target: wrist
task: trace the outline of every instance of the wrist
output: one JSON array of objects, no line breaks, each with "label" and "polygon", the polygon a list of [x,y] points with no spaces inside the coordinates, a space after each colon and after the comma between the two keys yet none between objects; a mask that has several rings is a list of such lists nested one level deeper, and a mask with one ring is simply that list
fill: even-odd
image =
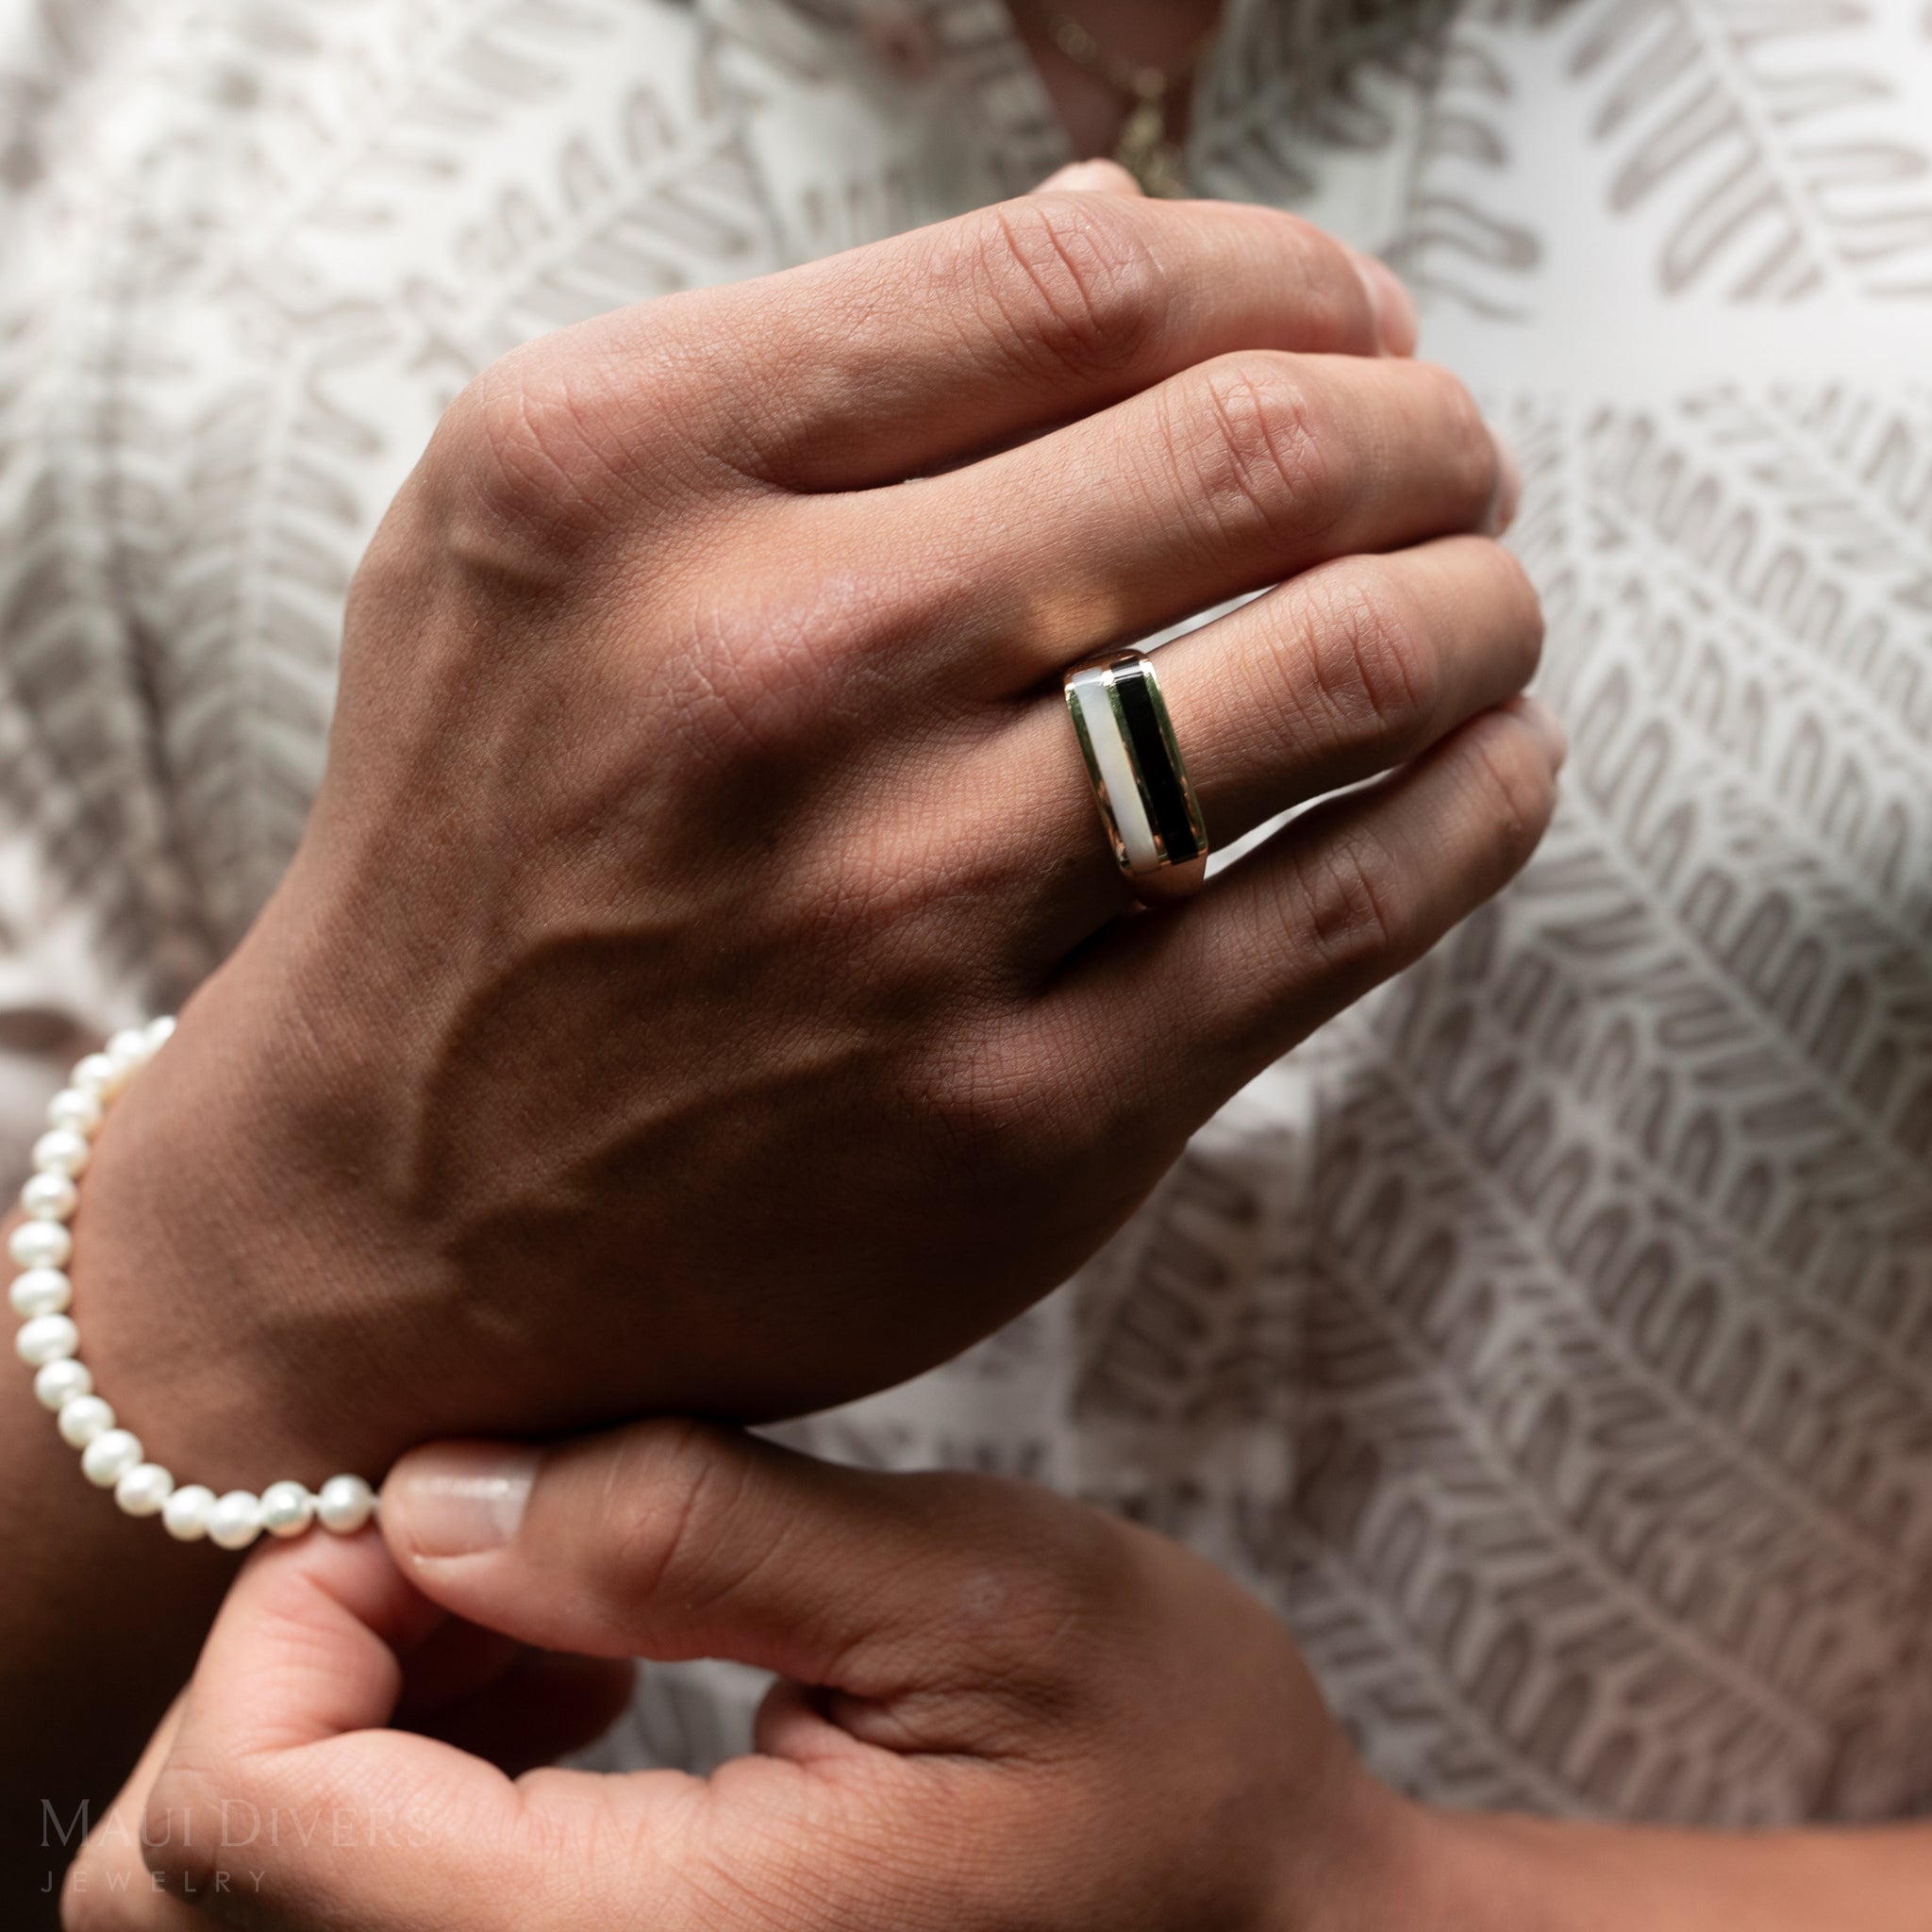
[{"label": "wrist", "polygon": [[1607,1895],[1600,1883],[1576,1890],[1575,1875],[1560,1854],[1564,1825],[1523,1814],[1467,1811],[1407,1802],[1403,1851],[1391,1874],[1395,1888],[1386,1900],[1384,1924],[1401,1924],[1419,1932],[1585,1932],[1602,1923],[1597,1916]]},{"label": "wrist", "polygon": [[1312,1860],[1304,1847],[1291,1903],[1271,1921],[1265,1932],[1378,1932],[1398,1925],[1406,1932],[1570,1932],[1579,1922],[1559,1915],[1534,1821],[1438,1808],[1407,1799],[1357,1767],[1359,1782],[1341,1808],[1338,1825],[1320,1835]]},{"label": "wrist", "polygon": [[285,1475],[314,1483],[348,1467],[375,1476],[419,1433],[398,1378],[393,1312],[372,1285],[382,1277],[371,1256],[325,1228],[343,1224],[333,1179],[297,1148],[295,1124],[308,1071],[246,948],[192,999],[166,1051],[133,1078],[99,1131],[73,1222],[75,1309],[99,1385],[158,1460],[209,1486],[255,1489]]},{"label": "wrist", "polygon": [[1443,1900],[1439,1862],[1446,1850],[1431,1829],[1431,1815],[1369,1774],[1337,1734],[1338,1763],[1319,1816],[1293,1820],[1274,1837],[1277,1874],[1257,1932],[1377,1932],[1397,1924],[1406,1932],[1474,1932],[1439,1911]]}]

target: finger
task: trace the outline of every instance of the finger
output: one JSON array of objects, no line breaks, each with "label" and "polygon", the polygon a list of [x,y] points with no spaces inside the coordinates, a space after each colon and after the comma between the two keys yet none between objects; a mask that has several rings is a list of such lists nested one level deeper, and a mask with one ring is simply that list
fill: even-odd
[{"label": "finger", "polygon": [[[1213,848],[1224,848],[1281,811],[1409,761],[1463,723],[1521,691],[1539,667],[1543,630],[1541,604],[1522,567],[1503,546],[1484,538],[1457,536],[1384,556],[1351,556],[1314,568],[1158,652],[1159,683]],[[986,794],[999,798],[1008,839],[1020,841],[1020,874],[1039,883],[1041,922],[1050,944],[1068,948],[1124,908],[1127,893],[1108,845],[1065,708],[1056,695],[1034,704],[1005,740],[984,750]]]},{"label": "finger", "polygon": [[61,1905],[62,1932],[191,1932],[208,1923],[192,1907],[156,1889],[142,1852],[142,1836],[148,1832],[148,1798],[158,1774],[172,1748],[178,1728],[183,1700],[177,1697],[150,1740],[121,1792],[89,1831],[81,1850],[64,1878]]},{"label": "finger", "polygon": [[898,1691],[929,1656],[935,1624],[948,1622],[948,1669],[958,1676],[981,1657],[1036,1641],[1033,1582],[1081,1571],[1094,1555],[1087,1514],[1017,1486],[960,1475],[900,1476],[821,1464],[758,1440],[697,1424],[655,1422],[540,1453],[484,1443],[438,1445],[405,1457],[385,1485],[381,1528],[416,1587],[459,1615],[484,1619],[526,1641],[593,1656],[641,1656],[667,1660],[721,1655],[865,1700]]},{"label": "finger", "polygon": [[1200,1119],[1314,1027],[1422,954],[1522,869],[1549,824],[1563,751],[1562,727],[1536,700],[1521,699],[1477,717],[1390,780],[1311,808],[1187,905],[1124,923],[1080,960],[1041,1010],[1054,1062],[1091,1080],[1090,1107],[1127,1121]]},{"label": "finger", "polygon": [[575,1657],[534,1651],[511,1639],[458,1618],[446,1617],[404,1657],[404,1684],[391,1724],[452,1743],[514,1775],[535,1764],[547,1763],[589,1743],[603,1733],[622,1711],[631,1691],[634,1673],[626,1661]]},{"label": "finger", "polygon": [[1225,846],[1288,808],[1405,764],[1479,712],[1499,706],[1524,689],[1538,669],[1544,631],[1541,603],[1522,566],[1507,548],[1484,538],[1462,535],[1388,555],[1350,557],[1306,573],[1203,630],[1175,641],[1158,658],[1163,691],[1214,841]]},{"label": "finger", "polygon": [[763,1755],[807,1764],[862,1754],[867,1748],[826,1714],[824,1690],[781,1677],[770,1685],[755,1714],[753,1747]]},{"label": "finger", "polygon": [[[156,1824],[142,1856],[179,1897],[196,1897],[222,1914],[245,1907],[275,1923],[380,1923],[387,1932],[427,1932],[446,1925],[453,1885],[467,1898],[504,1903],[465,1919],[478,1932],[527,1923],[510,1909],[525,1883],[541,1881],[518,1857],[517,1790],[499,1771],[438,1740],[383,1729],[402,1695],[406,1657],[446,1614],[408,1585],[373,1532],[348,1540],[320,1536],[261,1551],[242,1571],[219,1613],[180,1710],[179,1724],[147,1794],[147,1814]],[[368,1902],[366,1916],[330,1915],[324,1903],[344,1894]]]},{"label": "finger", "polygon": [[1377,258],[1357,252],[1355,257],[1355,266],[1367,285],[1375,315],[1379,343],[1385,353],[1401,358],[1414,355],[1419,339],[1419,314],[1414,299],[1394,271]]},{"label": "finger", "polygon": [[637,423],[661,458],[664,414],[732,468],[762,482],[807,491],[861,490],[943,466],[1114,402],[1205,359],[1245,347],[1374,355],[1385,349],[1380,314],[1391,278],[1308,224],[1271,209],[1237,204],[1153,201],[1125,194],[1052,192],[1024,197],[733,289],[663,298],[584,325],[567,364],[549,350],[513,355],[486,378],[478,396],[508,392],[526,427],[555,400],[559,422]]},{"label": "finger", "polygon": [[487,1690],[508,1671],[525,1648],[512,1639],[458,1618],[444,1616],[401,1657],[406,1670],[391,1720],[411,1728],[424,1728],[440,1711]]},{"label": "finger", "polygon": [[[209,1635],[184,1706],[179,1740],[183,1750],[207,1742],[215,1756],[291,1750],[346,1732],[388,1724],[405,1694],[404,1659],[446,1620],[444,1611],[414,1591],[385,1557],[379,1539],[367,1533],[351,1539],[312,1538],[260,1552],[238,1577]],[[263,1690],[273,1681],[276,1694],[256,1698],[239,1694],[244,1681]]]},{"label": "finger", "polygon": [[[1419,334],[1419,316],[1413,298],[1395,272],[1376,257],[1351,250],[1354,267],[1368,288],[1376,321],[1380,347],[1386,353],[1403,356],[1413,354]],[[1143,199],[1145,191],[1130,170],[1110,158],[1093,158],[1067,163],[1038,184],[1034,193],[1091,192],[1120,194]]]},{"label": "finger", "polygon": [[635,1666],[627,1659],[584,1657],[512,1645],[512,1655],[488,1683],[411,1721],[397,1717],[411,1728],[482,1759],[512,1777],[583,1749],[604,1735],[628,1707],[634,1689]]},{"label": "finger", "polygon": [[1029,689],[1073,661],[1342,555],[1400,549],[1441,535],[1500,528],[1509,471],[1472,396],[1448,371],[1413,361],[1249,353],[1211,362],[1030,444],[923,483],[882,523],[875,500],[848,498],[816,510],[826,553],[875,559],[882,546],[919,546],[925,582],[974,584],[974,595],[946,604],[925,595],[926,631],[920,641],[939,677],[986,697]]},{"label": "finger", "polygon": [[1127,169],[1110,159],[1091,158],[1068,163],[1040,183],[1035,192],[1103,192],[1140,197],[1144,193],[1139,181]]}]

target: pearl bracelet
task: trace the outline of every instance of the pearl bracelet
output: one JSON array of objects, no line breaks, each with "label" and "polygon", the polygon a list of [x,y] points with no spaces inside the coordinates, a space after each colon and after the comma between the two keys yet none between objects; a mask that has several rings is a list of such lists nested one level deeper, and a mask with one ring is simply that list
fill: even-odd
[{"label": "pearl bracelet", "polygon": [[279,1537],[296,1537],[316,1524],[336,1533],[351,1534],[369,1523],[377,1506],[371,1485],[356,1474],[334,1475],[312,1494],[298,1481],[275,1481],[259,1495],[239,1490],[218,1496],[202,1485],[176,1486],[168,1469],[148,1460],[139,1437],[118,1426],[113,1408],[94,1391],[92,1374],[78,1358],[79,1334],[70,1314],[72,1235],[67,1225],[78,1204],[77,1179],[86,1167],[107,1109],[130,1078],[172,1037],[175,1022],[164,1017],[112,1036],[104,1052],[84,1057],[48,1108],[48,1127],[32,1148],[33,1175],[20,1191],[25,1219],[8,1239],[8,1254],[22,1271],[11,1283],[8,1299],[23,1323],[16,1339],[17,1354],[35,1372],[34,1391],[42,1406],[56,1412],[60,1438],[81,1453],[81,1471],[94,1486],[112,1489],[119,1507],[131,1517],[160,1516],[169,1534],[184,1542],[206,1537],[226,1550],[245,1549],[264,1529]]}]

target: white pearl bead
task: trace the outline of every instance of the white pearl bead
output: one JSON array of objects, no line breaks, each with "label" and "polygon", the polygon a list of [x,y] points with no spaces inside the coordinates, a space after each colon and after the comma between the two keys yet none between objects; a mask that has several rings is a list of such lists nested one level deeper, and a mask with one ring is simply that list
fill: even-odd
[{"label": "white pearl bead", "polygon": [[225,1549],[239,1550],[246,1547],[256,1540],[262,1528],[259,1500],[247,1491],[234,1491],[222,1495],[208,1512],[208,1533],[210,1540]]},{"label": "white pearl bead", "polygon": [[9,1287],[9,1303],[14,1312],[25,1320],[46,1314],[65,1312],[72,1301],[72,1281],[65,1273],[55,1269],[39,1268],[30,1270],[15,1277]]},{"label": "white pearl bead", "polygon": [[83,1450],[96,1439],[116,1426],[116,1415],[111,1406],[98,1395],[86,1393],[75,1397],[63,1406],[57,1418],[57,1427],[63,1441],[75,1450]]},{"label": "white pearl bead", "polygon": [[17,1224],[9,1237],[8,1252],[13,1261],[23,1270],[62,1269],[71,1257],[73,1245],[72,1237],[67,1228],[58,1223],[42,1221],[27,1221]]},{"label": "white pearl bead", "polygon": [[173,1015],[163,1015],[151,1020],[145,1029],[150,1054],[155,1053],[172,1038],[176,1029],[177,1022]]},{"label": "white pearl bead", "polygon": [[58,1411],[75,1397],[92,1392],[93,1386],[91,1371],[82,1363],[70,1357],[48,1362],[38,1370],[34,1384],[36,1398],[43,1407]]},{"label": "white pearl bead", "polygon": [[97,1487],[111,1488],[127,1473],[144,1460],[144,1450],[138,1437],[124,1429],[114,1428],[95,1437],[82,1452],[81,1467],[86,1478]]},{"label": "white pearl bead", "polygon": [[170,1472],[160,1465],[143,1461],[123,1475],[115,1485],[115,1500],[124,1512],[133,1517],[149,1517],[160,1512],[174,1493],[174,1480]]},{"label": "white pearl bead", "polygon": [[103,1108],[96,1094],[71,1086],[57,1092],[49,1104],[46,1116],[48,1125],[88,1135],[98,1129],[103,1117]]},{"label": "white pearl bead", "polygon": [[199,1540],[208,1534],[208,1516],[217,1500],[211,1490],[200,1485],[189,1485],[174,1490],[162,1508],[163,1525],[172,1537],[184,1541]]},{"label": "white pearl bead", "polygon": [[91,1154],[90,1142],[84,1135],[68,1128],[50,1128],[34,1142],[30,1157],[33,1167],[40,1174],[60,1174],[72,1177],[79,1175],[88,1165]]},{"label": "white pearl bead", "polygon": [[79,1338],[75,1323],[66,1314],[49,1314],[34,1318],[24,1324],[16,1335],[16,1350],[21,1359],[29,1366],[38,1368],[54,1361],[73,1357],[77,1351]]},{"label": "white pearl bead", "polygon": [[277,1481],[263,1491],[260,1500],[260,1519],[263,1527],[276,1537],[294,1537],[307,1531],[314,1521],[315,1500],[302,1484],[292,1481]]},{"label": "white pearl bead", "polygon": [[77,1204],[77,1191],[72,1178],[63,1172],[42,1172],[30,1177],[21,1190],[20,1204],[25,1213],[31,1219],[64,1223],[71,1217]]},{"label": "white pearl bead", "polygon": [[90,1054],[76,1063],[70,1075],[70,1086],[104,1100],[117,1091],[125,1078],[121,1068],[106,1054]]},{"label": "white pearl bead", "polygon": [[364,1526],[375,1513],[375,1498],[370,1485],[358,1475],[338,1474],[325,1483],[317,1495],[316,1517],[326,1529],[339,1534],[352,1534]]},{"label": "white pearl bead", "polygon": [[105,1050],[108,1058],[127,1073],[137,1070],[145,1063],[151,1053],[146,1028],[142,1026],[119,1030],[108,1039]]}]

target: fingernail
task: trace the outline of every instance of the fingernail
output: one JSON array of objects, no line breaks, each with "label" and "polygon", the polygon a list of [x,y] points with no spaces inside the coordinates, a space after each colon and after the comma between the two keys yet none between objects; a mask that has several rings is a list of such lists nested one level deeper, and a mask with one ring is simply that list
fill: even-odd
[{"label": "fingernail", "polygon": [[414,1556],[435,1558],[468,1555],[502,1546],[515,1535],[541,1458],[536,1451],[488,1443],[448,1443],[411,1452],[391,1473],[382,1491],[381,1520],[391,1540],[399,1536]]},{"label": "fingernail", "polygon": [[1500,537],[1513,523],[1521,500],[1522,477],[1520,462],[1510,442],[1491,426],[1491,433],[1496,455],[1497,475],[1485,527],[1486,534]]},{"label": "fingernail", "polygon": [[1507,706],[1533,734],[1545,751],[1553,772],[1560,771],[1566,759],[1569,747],[1568,733],[1561,721],[1548,706],[1533,695],[1522,693]]},{"label": "fingernail", "polygon": [[1091,192],[1139,195],[1141,192],[1134,176],[1118,163],[1104,159],[1089,159],[1067,164],[1043,180],[1035,192]]},{"label": "fingernail", "polygon": [[1414,354],[1419,333],[1418,315],[1414,300],[1405,284],[1387,265],[1373,256],[1355,252],[1353,258],[1357,272],[1369,296],[1375,318],[1380,344],[1385,353],[1404,357]]}]

